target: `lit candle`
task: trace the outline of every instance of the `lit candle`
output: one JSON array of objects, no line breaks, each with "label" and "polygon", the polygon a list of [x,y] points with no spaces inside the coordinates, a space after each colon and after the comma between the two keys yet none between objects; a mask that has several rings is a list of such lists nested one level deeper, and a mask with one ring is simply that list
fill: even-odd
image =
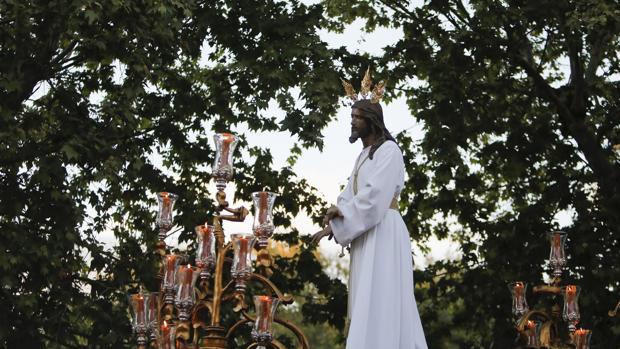
[{"label": "lit candle", "polygon": [[259,326],[258,324],[259,331],[263,331],[265,332],[269,330],[269,324],[271,312],[272,301],[270,297],[266,296],[260,296],[260,303],[259,314],[256,316],[259,316]]},{"label": "lit candle", "polygon": [[239,253],[238,260],[237,271],[244,271],[246,268],[246,261],[248,250],[248,239],[242,236],[240,237],[239,238]]},{"label": "lit candle", "polygon": [[164,219],[168,219],[168,217],[170,214],[170,205],[171,207],[170,197],[169,193],[165,192],[161,192],[163,201],[162,208],[162,216]]},{"label": "lit candle", "polygon": [[134,298],[136,307],[136,320],[137,324],[142,324],[146,323],[145,303],[144,297],[142,294],[138,294],[134,296]]},{"label": "lit candle", "polygon": [[232,135],[228,133],[224,133],[222,139],[222,145],[220,161],[220,166],[223,167],[228,165],[228,158],[230,149],[230,145],[234,139]]},{"label": "lit candle", "polygon": [[574,302],[574,301],[576,294],[576,286],[574,285],[568,285],[567,287],[566,285],[566,290],[567,302],[570,303]]},{"label": "lit candle", "polygon": [[591,331],[589,330],[584,329],[580,328],[575,331],[574,336],[574,340],[575,348],[578,349],[589,349],[589,342]]},{"label": "lit candle", "polygon": [[170,327],[167,322],[167,321],[164,320],[161,328],[162,332],[163,349],[172,349],[170,345]]},{"label": "lit candle", "polygon": [[268,196],[268,192],[260,192],[259,195],[260,206],[259,209],[259,217],[258,219],[260,224],[262,224],[266,223],[267,217]]},{"label": "lit candle", "polygon": [[515,296],[519,298],[523,296],[523,292],[524,286],[522,282],[516,282],[514,287],[515,295]]}]

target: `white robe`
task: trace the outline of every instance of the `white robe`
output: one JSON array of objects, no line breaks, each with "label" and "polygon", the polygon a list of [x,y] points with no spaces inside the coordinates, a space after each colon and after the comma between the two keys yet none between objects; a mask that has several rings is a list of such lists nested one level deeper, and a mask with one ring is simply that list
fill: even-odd
[{"label": "white robe", "polygon": [[363,162],[358,173],[357,186],[357,195],[353,191],[354,170],[345,189],[338,198],[337,205],[344,216],[330,220],[330,225],[338,243],[344,246],[350,245],[349,315],[350,323],[346,349],[428,349],[414,296],[413,266],[409,233],[399,212],[389,208],[393,198],[398,196],[404,185],[404,164],[401,151],[393,141],[387,141],[377,149],[372,160],[363,161],[371,147],[365,148],[360,155],[357,165]]}]

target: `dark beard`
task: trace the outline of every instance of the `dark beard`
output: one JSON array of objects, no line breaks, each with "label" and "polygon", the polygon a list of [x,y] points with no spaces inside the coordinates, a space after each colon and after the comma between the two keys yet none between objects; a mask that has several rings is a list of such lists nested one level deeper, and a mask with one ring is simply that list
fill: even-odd
[{"label": "dark beard", "polygon": [[349,138],[349,142],[351,143],[355,143],[358,139],[363,138],[364,138],[370,135],[370,131],[371,132],[369,127],[365,127],[362,129],[351,129],[351,134]]}]

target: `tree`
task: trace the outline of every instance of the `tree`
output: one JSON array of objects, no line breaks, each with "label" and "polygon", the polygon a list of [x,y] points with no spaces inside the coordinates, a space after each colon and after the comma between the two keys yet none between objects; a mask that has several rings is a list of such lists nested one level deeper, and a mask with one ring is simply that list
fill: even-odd
[{"label": "tree", "polygon": [[[433,265],[416,279],[429,285],[424,295],[432,299],[433,307],[422,307],[430,348],[510,348],[515,336],[510,319],[510,303],[505,281],[521,279],[532,283],[541,281],[548,249],[545,233],[560,228],[558,213],[569,214],[571,222],[562,229],[568,232],[569,274],[564,282],[575,282],[583,287],[581,299],[583,326],[594,330],[593,348],[611,348],[618,344],[620,325],[606,316],[617,300],[620,272],[612,267],[619,263],[620,209],[620,162],[613,145],[620,144],[618,35],[620,31],[620,7],[617,2],[600,0],[576,1],[487,1],[433,0],[416,7],[405,1],[370,0],[351,3],[344,1],[323,1],[337,28],[358,18],[366,19],[368,31],[378,26],[393,26],[402,30],[403,36],[396,44],[385,47],[383,57],[370,57],[381,74],[389,77],[393,97],[405,95],[413,116],[424,123],[425,137],[418,145],[405,137],[401,138],[409,166],[405,194],[409,200],[405,217],[414,240],[423,241],[432,234],[453,239],[461,244],[462,257],[459,261]],[[455,308],[449,319],[439,317],[448,306]]]},{"label": "tree", "polygon": [[[7,347],[48,348],[129,348],[131,339],[125,294],[141,284],[152,290],[158,286],[154,277],[156,256],[149,253],[155,241],[153,193],[164,190],[180,194],[177,223],[184,228],[180,241],[190,240],[192,228],[213,214],[212,197],[206,187],[211,177],[207,168],[214,156],[208,142],[211,135],[243,124],[252,131],[287,132],[297,141],[291,161],[302,148],[322,147],[321,131],[335,112],[339,88],[332,58],[344,55],[342,51],[328,49],[315,33],[322,22],[322,8],[293,1],[196,1],[192,0],[88,1],[26,1],[0,0],[0,220],[0,272],[1,278],[0,309],[8,325],[0,327],[0,344]],[[242,134],[241,151],[250,156],[237,162],[237,198],[249,201],[251,192],[265,187],[286,194],[276,205],[276,223],[292,232],[286,239],[296,243],[298,236],[290,221],[301,209],[316,218],[324,203],[306,181],[295,175],[291,166],[272,170],[270,150],[246,142]],[[292,261],[279,261],[285,270],[292,262],[304,279],[315,281],[321,294],[343,293],[344,284],[325,275],[309,251]],[[335,298],[325,306],[310,309],[318,321],[341,322],[344,311]],[[305,287],[298,274],[295,280],[280,276],[284,288],[293,293]],[[286,114],[281,120],[265,112],[271,100]],[[118,243],[110,250],[99,239],[111,231]]]}]

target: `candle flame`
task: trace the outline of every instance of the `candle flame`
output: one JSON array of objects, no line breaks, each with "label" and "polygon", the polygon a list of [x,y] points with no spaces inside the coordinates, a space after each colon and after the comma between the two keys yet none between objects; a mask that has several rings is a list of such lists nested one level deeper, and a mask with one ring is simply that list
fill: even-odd
[{"label": "candle flame", "polygon": [[268,296],[260,296],[260,300],[263,301],[268,301],[270,297]]},{"label": "candle flame", "polygon": [[528,319],[527,326],[529,329],[533,329],[536,326],[534,321],[530,320],[529,321]]},{"label": "candle flame", "polygon": [[580,336],[584,336],[585,335],[587,331],[581,328],[580,328],[576,330],[575,333]]},{"label": "candle flame", "polygon": [[168,328],[168,324],[166,320],[163,321],[163,325],[162,327],[163,329],[167,329]]}]

